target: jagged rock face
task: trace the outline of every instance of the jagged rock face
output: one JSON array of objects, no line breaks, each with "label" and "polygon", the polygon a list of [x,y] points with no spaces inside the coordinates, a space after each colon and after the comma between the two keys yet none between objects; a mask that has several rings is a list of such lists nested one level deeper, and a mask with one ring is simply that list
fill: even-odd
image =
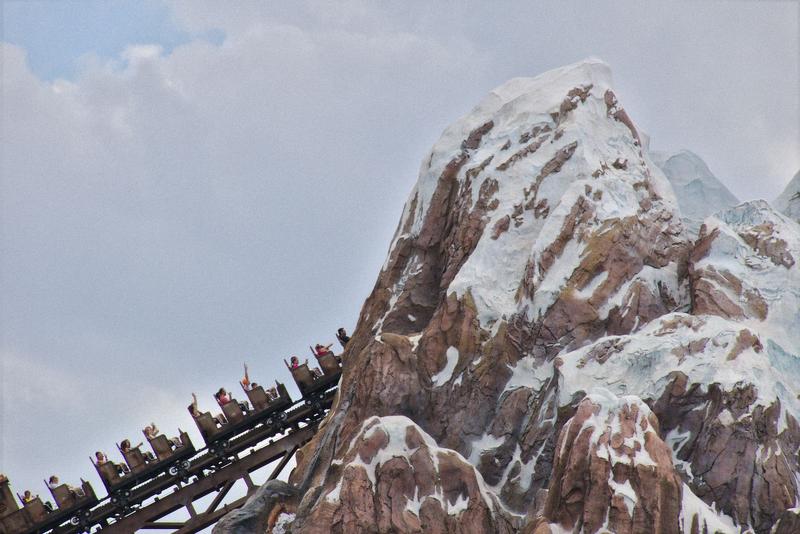
[{"label": "jagged rock face", "polygon": [[788,217],[799,223],[800,223],[800,171],[798,171],[786,187],[780,196],[773,203],[776,209]]},{"label": "jagged rock face", "polygon": [[658,420],[645,403],[636,396],[618,398],[608,391],[600,390],[581,401],[574,416],[561,430],[555,455],[556,463],[542,515],[526,527],[526,532],[612,532],[620,534],[634,533],[727,532],[733,530],[733,524],[697,500],[684,486],[673,465],[669,446],[660,438]]},{"label": "jagged rock face", "polygon": [[569,531],[580,530],[595,532],[604,527],[614,532],[678,532],[680,508],[681,480],[672,467],[670,450],[658,435],[658,421],[647,406],[637,396],[619,400],[610,395],[602,400],[591,394],[581,402],[574,417],[562,428],[555,454],[556,460],[543,516]]},{"label": "jagged rock face", "polygon": [[[783,510],[793,505],[798,496],[796,476],[799,470],[795,452],[800,448],[800,429],[796,419],[800,406],[796,394],[800,376],[798,359],[777,345],[769,335],[718,317],[700,317],[679,313],[661,317],[634,335],[607,338],[581,350],[561,355],[562,365],[551,369],[559,378],[562,403],[566,403],[577,394],[602,385],[619,394],[632,394],[647,401],[659,419],[662,439],[670,445],[678,471],[694,493],[719,507],[742,525],[751,525],[758,531],[767,531]],[[529,380],[534,381],[546,375],[548,369],[540,366]]]},{"label": "jagged rock face", "polygon": [[[800,326],[797,311],[797,226],[759,203],[743,205],[708,219],[696,245],[686,236],[670,185],[644,154],[637,129],[612,92],[607,66],[589,60],[530,79],[515,79],[495,90],[469,114],[447,129],[423,163],[384,265],[344,355],[345,367],[337,400],[321,431],[301,453],[291,480],[312,488],[302,499],[291,531],[456,532],[546,531],[562,524],[602,525],[611,520],[619,532],[688,531],[710,525],[724,533],[734,530],[695,495],[729,513],[737,522],[764,532],[797,495],[799,352],[786,325]],[[647,477],[638,465],[603,465],[596,445],[601,438],[612,441],[597,413],[614,424],[635,420],[634,434],[624,436],[624,447],[639,447],[660,458]],[[628,479],[643,513],[630,510],[611,490]],[[643,400],[594,397],[580,404],[597,387]],[[730,475],[732,469],[752,483],[744,498]],[[788,275],[794,286],[774,290],[775,277]],[[577,490],[567,481],[592,481],[593,474],[607,476]],[[427,485],[415,475],[417,468],[439,482]],[[451,514],[456,488],[460,488],[459,513]],[[596,426],[570,435],[590,418]]]},{"label": "jagged rock face", "polygon": [[501,508],[495,496],[487,490],[483,481],[469,462],[453,450],[440,448],[433,439],[409,419],[401,416],[369,418],[347,448],[343,457],[333,462],[331,469],[340,473],[323,490],[321,503],[307,517],[295,522],[292,529],[312,533],[389,532],[428,533],[466,533],[478,531],[513,532],[515,527],[500,514],[494,513]]},{"label": "jagged rock face", "polygon": [[298,492],[297,488],[278,480],[270,480],[258,488],[241,508],[234,510],[225,516],[214,526],[212,534],[252,534],[253,532],[264,531],[263,525],[273,526],[274,518],[270,517],[281,509],[273,507],[279,502],[285,508],[290,501],[294,506]]},{"label": "jagged rock face", "polygon": [[679,471],[696,496],[715,503],[741,525],[749,525],[759,532],[767,532],[784,510],[798,502],[798,451],[800,447],[798,386],[800,382],[800,338],[796,334],[800,321],[800,274],[793,258],[800,250],[800,228],[762,202],[750,202],[707,218],[691,256],[693,315],[679,313],[664,315],[633,335],[606,338],[580,350],[559,355],[559,366],[540,366],[520,374],[519,383],[538,383],[559,378],[561,405],[566,405],[576,396],[601,384],[619,394],[634,394],[647,401],[661,421],[662,436],[672,446]]},{"label": "jagged rock face", "polygon": [[794,534],[800,531],[800,508],[794,508],[785,511],[781,516],[772,531],[772,534]]},{"label": "jagged rock face", "polygon": [[687,150],[682,150],[674,153],[650,151],[650,156],[655,165],[661,170],[669,181],[676,195],[684,224],[692,235],[696,236],[704,219],[717,212],[737,205],[740,201],[713,174],[702,159],[696,154]]},{"label": "jagged rock face", "polygon": [[756,325],[767,323],[777,328],[787,339],[780,344],[786,345],[797,339],[796,330],[800,325],[800,269],[800,226],[774,211],[766,202],[756,200],[728,210],[706,220],[702,228],[700,237],[692,253],[691,262],[692,312],[696,314],[712,314]]},{"label": "jagged rock face", "polygon": [[[420,179],[406,206],[386,264],[364,309],[346,358],[349,362],[342,384],[340,406],[347,406],[336,429],[338,449],[330,454],[337,460],[345,454],[344,448],[368,417],[400,414],[412,418],[440,444],[466,456],[507,508],[522,516],[550,477],[556,427],[569,413],[559,414],[552,390],[509,385],[513,366],[526,354],[544,363],[566,348],[576,348],[608,333],[629,333],[656,317],[688,303],[685,276],[689,250],[667,182],[652,174],[634,125],[610,89],[607,66],[589,61],[529,80],[513,80],[493,93],[469,115],[447,130],[422,167]],[[332,473],[318,469],[318,482],[327,485]]]}]

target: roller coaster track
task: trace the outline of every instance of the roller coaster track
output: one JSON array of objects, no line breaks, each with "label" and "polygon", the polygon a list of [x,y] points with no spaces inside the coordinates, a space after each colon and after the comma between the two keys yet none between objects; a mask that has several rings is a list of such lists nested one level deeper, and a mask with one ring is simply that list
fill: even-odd
[{"label": "roller coaster track", "polygon": [[[132,489],[128,503],[138,503],[122,508],[107,496],[90,510],[86,510],[78,525],[69,523],[44,531],[53,534],[79,534],[85,532],[95,532],[105,534],[128,534],[153,530],[170,530],[177,534],[189,534],[198,532],[214,524],[229,512],[242,506],[257,487],[250,474],[271,464],[276,464],[267,480],[277,478],[298,450],[312,439],[320,422],[329,410],[336,392],[335,388],[327,391],[322,402],[312,406],[301,398],[286,413],[286,417],[279,427],[261,425],[244,432],[229,441],[224,453],[212,453],[206,448],[199,450],[191,460],[191,465],[182,478],[164,473]],[[238,480],[244,480],[248,494],[229,503],[222,503]],[[179,521],[162,519],[183,508],[188,512],[188,519]],[[216,493],[210,504],[199,509],[199,500]]]}]

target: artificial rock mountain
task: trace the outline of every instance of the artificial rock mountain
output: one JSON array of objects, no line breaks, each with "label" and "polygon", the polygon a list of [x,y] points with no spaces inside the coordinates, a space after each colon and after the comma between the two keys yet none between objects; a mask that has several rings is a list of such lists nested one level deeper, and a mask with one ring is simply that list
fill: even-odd
[{"label": "artificial rock mountain", "polygon": [[285,528],[294,533],[409,532],[442,533],[616,533],[789,532],[797,525],[800,367],[800,226],[762,201],[742,204],[706,218],[695,237],[687,231],[671,184],[649,157],[641,135],[612,90],[609,68],[600,61],[589,60],[528,79],[513,79],[490,93],[473,111],[447,128],[424,161],[385,260],[344,356],[344,373],[333,409],[312,442],[302,449],[290,482],[302,490],[294,499],[295,518]]},{"label": "artificial rock mountain", "polygon": [[656,152],[650,151],[649,155],[652,162],[659,168],[668,179],[677,199],[685,228],[690,233],[690,237],[696,238],[700,228],[705,218],[717,212],[739,204],[738,199],[714,176],[705,163],[697,154],[687,150],[682,150],[676,153]]}]

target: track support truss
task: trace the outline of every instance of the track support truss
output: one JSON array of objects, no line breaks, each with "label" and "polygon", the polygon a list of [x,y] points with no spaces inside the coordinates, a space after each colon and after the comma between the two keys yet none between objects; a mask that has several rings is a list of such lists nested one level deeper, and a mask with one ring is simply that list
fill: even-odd
[{"label": "track support truss", "polygon": [[[277,478],[295,454],[297,450],[310,440],[316,431],[316,425],[310,425],[299,429],[280,439],[242,457],[237,457],[227,465],[203,475],[186,484],[178,484],[173,492],[103,527],[99,532],[103,534],[129,534],[134,532],[159,531],[171,531],[175,534],[190,534],[198,532],[217,522],[223,516],[235,509],[241,507],[257,488],[251,477],[252,472],[274,463],[275,465],[268,480]],[[247,488],[247,495],[228,503],[222,503],[238,480],[243,480]],[[186,509],[189,517],[184,521],[159,521],[181,508]],[[198,511],[197,501],[216,491],[213,501]]]}]

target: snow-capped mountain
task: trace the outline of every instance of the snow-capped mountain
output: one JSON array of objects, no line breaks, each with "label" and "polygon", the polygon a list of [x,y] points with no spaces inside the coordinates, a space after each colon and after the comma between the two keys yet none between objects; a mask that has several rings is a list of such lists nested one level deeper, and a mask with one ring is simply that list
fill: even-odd
[{"label": "snow-capped mountain", "polygon": [[780,196],[774,201],[774,205],[777,210],[799,223],[800,223],[800,170],[794,176]]},{"label": "snow-capped mountain", "polygon": [[[476,108],[447,128],[424,160],[373,291],[363,306],[358,325],[344,355],[344,374],[333,410],[311,443],[303,449],[291,480],[307,487],[290,530],[294,532],[588,533],[769,532],[792,528],[799,491],[800,405],[800,311],[800,226],[761,201],[731,207],[735,200],[691,153],[683,153],[663,159],[661,173],[643,147],[640,134],[613,91],[610,68],[599,60],[588,60],[531,78],[515,78],[491,92]],[[680,215],[705,219],[695,240],[685,228]],[[713,207],[680,200],[697,189]],[[666,174],[679,186],[677,200]]]},{"label": "snow-capped mountain", "polygon": [[687,150],[682,150],[675,153],[652,151],[649,154],[654,164],[662,171],[669,181],[676,195],[684,224],[691,233],[696,236],[702,223],[705,218],[719,211],[739,204],[738,199],[713,174],[702,159],[696,154]]}]

